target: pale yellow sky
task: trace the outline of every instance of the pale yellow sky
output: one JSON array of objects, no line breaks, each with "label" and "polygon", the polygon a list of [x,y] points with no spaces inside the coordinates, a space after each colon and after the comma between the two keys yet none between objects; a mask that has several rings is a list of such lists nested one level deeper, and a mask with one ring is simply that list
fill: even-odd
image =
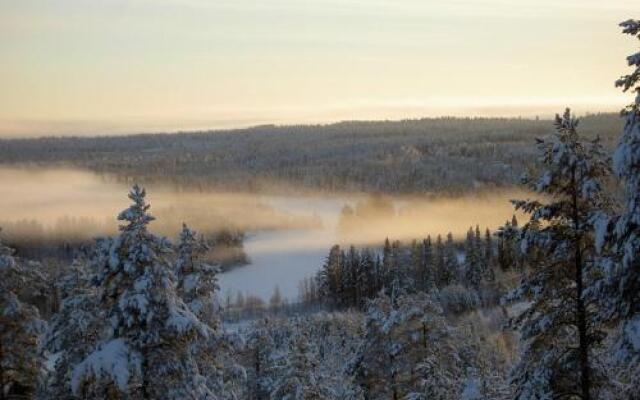
[{"label": "pale yellow sky", "polygon": [[579,111],[617,110],[630,100],[613,87],[614,80],[626,71],[625,56],[637,50],[637,43],[619,32],[618,22],[638,15],[638,0],[171,0],[2,0],[0,4],[0,137],[51,134],[96,134],[234,127],[268,123],[324,122],[346,119],[408,118],[445,115],[550,115],[568,105]]}]

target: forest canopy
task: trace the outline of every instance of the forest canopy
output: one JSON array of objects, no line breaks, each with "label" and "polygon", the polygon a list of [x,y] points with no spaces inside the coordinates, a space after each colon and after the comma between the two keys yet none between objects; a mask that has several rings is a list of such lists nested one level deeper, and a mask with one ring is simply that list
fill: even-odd
[{"label": "forest canopy", "polygon": [[[97,172],[114,174],[128,182],[139,180],[154,181],[198,188],[215,186],[245,190],[268,190],[288,188],[334,191],[357,191],[397,193],[458,192],[481,187],[505,187],[517,184],[521,174],[535,163],[535,149],[531,145],[535,138],[551,134],[554,130],[549,120],[504,118],[431,118],[427,119],[376,122],[356,121],[325,125],[263,126],[239,130],[95,137],[51,137],[32,139],[0,140],[0,158],[2,164],[18,164],[59,165],[87,168]],[[624,122],[616,113],[584,116],[581,127],[584,138],[600,136],[605,147],[612,150]]]}]

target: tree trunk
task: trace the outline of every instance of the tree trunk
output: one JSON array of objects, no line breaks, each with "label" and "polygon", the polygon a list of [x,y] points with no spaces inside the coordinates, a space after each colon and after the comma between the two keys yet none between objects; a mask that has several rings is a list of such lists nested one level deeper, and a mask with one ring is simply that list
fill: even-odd
[{"label": "tree trunk", "polygon": [[145,399],[151,399],[151,397],[149,393],[150,384],[148,377],[148,364],[147,355],[145,354],[142,361],[142,398]]},{"label": "tree trunk", "polygon": [[427,346],[427,327],[426,323],[423,322],[422,328],[423,346],[426,350]]},{"label": "tree trunk", "polygon": [[574,167],[572,179],[574,184],[574,190],[572,196],[572,201],[575,237],[575,266],[577,297],[576,301],[577,325],[579,336],[579,351],[581,396],[583,400],[591,400],[590,389],[591,384],[590,379],[589,348],[587,333],[586,310],[583,298],[582,298],[584,286],[583,277],[583,269],[582,250],[581,246],[582,238],[580,231],[578,206],[577,201],[577,187],[575,180],[575,167]]},{"label": "tree trunk", "polygon": [[[3,369],[1,363],[0,366],[0,400],[2,400],[6,399],[6,397],[4,393],[6,383],[5,380],[5,372]],[[4,353],[2,343],[2,337],[0,337],[0,360],[2,360],[4,356]],[[6,326],[7,322],[8,322],[5,317],[0,317],[0,324],[2,324],[2,326]],[[0,332],[0,333],[4,334],[5,332],[4,331]]]},{"label": "tree trunk", "polygon": [[255,392],[256,394],[256,400],[261,400],[261,395],[260,388],[258,383],[261,372],[261,367],[259,350],[256,350],[255,359],[256,382]]},{"label": "tree trunk", "polygon": [[582,298],[583,288],[583,278],[581,260],[582,256],[579,242],[576,249],[576,272],[577,294],[577,309],[579,340],[579,349],[581,376],[581,390],[583,400],[590,400],[590,385],[589,347],[587,333],[586,312],[584,302]]}]

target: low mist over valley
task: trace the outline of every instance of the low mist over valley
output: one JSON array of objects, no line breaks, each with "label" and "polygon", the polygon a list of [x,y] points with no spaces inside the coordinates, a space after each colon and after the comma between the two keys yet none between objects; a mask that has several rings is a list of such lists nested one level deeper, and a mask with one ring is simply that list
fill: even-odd
[{"label": "low mist over valley", "polygon": [[[510,199],[526,197],[527,193],[516,188],[495,191],[479,190],[455,197],[444,195],[419,195],[312,192],[308,189],[298,193],[290,187],[282,194],[251,192],[181,189],[155,182],[147,186],[152,214],[158,219],[152,223],[154,231],[175,240],[184,222],[202,234],[215,236],[220,231],[240,232],[244,242],[243,249],[250,265],[222,277],[222,291],[243,292],[268,300],[277,285],[290,300],[297,299],[299,282],[315,273],[323,261],[327,251],[333,244],[365,246],[380,246],[386,238],[408,242],[431,235],[452,233],[457,240],[463,240],[470,223],[494,230],[514,215]],[[89,244],[94,237],[116,234],[118,223],[115,216],[126,204],[127,185],[110,175],[98,175],[88,171],[51,168],[6,168],[0,168],[0,184],[8,189],[0,199],[0,224],[4,229],[0,236],[24,255],[38,254],[38,242],[56,248],[80,247]],[[70,261],[76,252],[72,250],[61,254],[63,261]]]}]

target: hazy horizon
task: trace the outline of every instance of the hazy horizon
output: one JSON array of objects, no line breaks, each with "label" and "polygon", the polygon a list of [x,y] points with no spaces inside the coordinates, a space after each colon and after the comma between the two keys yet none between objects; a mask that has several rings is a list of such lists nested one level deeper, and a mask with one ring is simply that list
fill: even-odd
[{"label": "hazy horizon", "polygon": [[[496,112],[491,112],[492,108],[485,108],[474,114],[466,114],[461,111],[457,113],[452,109],[450,113],[434,114],[426,114],[382,115],[357,118],[329,119],[323,120],[319,119],[281,120],[271,119],[207,121],[193,122],[176,125],[151,124],[145,127],[134,128],[127,124],[101,123],[97,121],[60,121],[32,122],[26,125],[39,127],[39,129],[27,130],[20,133],[10,130],[5,131],[0,128],[0,140],[23,139],[34,139],[46,137],[90,137],[113,136],[129,136],[141,134],[168,134],[219,131],[231,131],[256,128],[266,125],[273,125],[283,127],[301,125],[321,125],[326,126],[348,122],[398,122],[406,120],[417,120],[447,118],[496,118],[533,119],[550,120],[568,106],[559,104],[554,107],[548,106],[543,112],[538,109],[520,110],[527,111],[518,113]],[[579,118],[590,115],[617,113],[624,107],[595,110],[578,107],[569,107]],[[46,130],[38,130],[46,127]]]},{"label": "hazy horizon", "polygon": [[96,135],[247,127],[262,124],[326,123],[344,120],[370,120],[449,116],[550,117],[568,105],[579,113],[620,110],[629,100],[614,87],[614,80],[626,71],[625,58],[632,51],[634,42],[622,40],[618,23],[628,17],[636,2],[628,0],[601,1],[465,0],[448,1],[384,0],[275,0],[267,4],[254,0],[219,1],[125,0],[106,2],[11,0],[0,3],[0,137],[59,135]]}]

